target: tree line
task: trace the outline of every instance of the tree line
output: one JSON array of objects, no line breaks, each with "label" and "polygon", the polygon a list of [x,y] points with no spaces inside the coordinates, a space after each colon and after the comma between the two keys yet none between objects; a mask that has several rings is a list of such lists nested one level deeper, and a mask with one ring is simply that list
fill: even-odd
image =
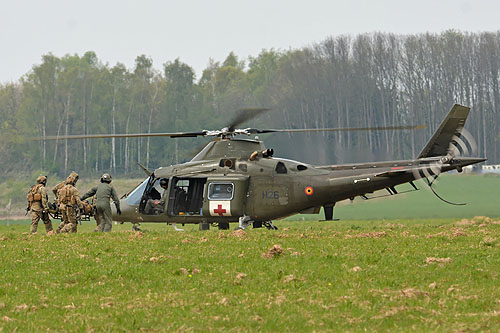
[{"label": "tree line", "polygon": [[57,57],[49,53],[17,82],[0,84],[0,167],[4,176],[15,172],[41,170],[62,175],[72,170],[88,173],[108,171],[114,174],[131,174],[140,170],[137,163],[153,168],[189,160],[204,141],[199,139],[140,138],[34,141],[30,138],[77,134],[178,132],[218,129],[225,126],[238,109],[246,107],[270,107],[272,111],[244,125],[267,128],[357,127],[423,124],[428,127],[421,131],[402,131],[334,132],[317,134],[275,135],[264,139],[274,145],[281,155],[314,163],[343,163],[360,160],[402,159],[415,157],[454,103],[471,106],[472,110],[466,127],[475,137],[479,148],[478,155],[485,156],[493,163],[500,163],[498,117],[499,103],[500,33],[464,33],[450,30],[439,34],[400,35],[381,33],[331,37],[311,46],[283,51],[263,50],[257,56],[242,60],[231,52],[223,62],[210,61],[198,80],[192,67],[178,59],[164,63],[160,69],[153,66],[152,59],[144,55],[137,56],[133,69],[118,63],[113,66],[102,63],[94,52]]}]

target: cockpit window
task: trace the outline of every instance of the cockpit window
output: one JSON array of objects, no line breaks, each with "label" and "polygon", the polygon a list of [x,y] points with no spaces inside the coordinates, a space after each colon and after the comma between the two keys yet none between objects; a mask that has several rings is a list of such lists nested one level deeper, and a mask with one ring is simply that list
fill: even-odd
[{"label": "cockpit window", "polygon": [[145,188],[148,182],[149,178],[147,178],[138,186],[130,193],[126,199],[126,203],[129,205],[139,205],[142,196]]},{"label": "cockpit window", "polygon": [[287,169],[285,165],[283,164],[285,163],[279,162],[278,162],[275,169],[276,173],[281,174],[285,174],[287,173]]}]

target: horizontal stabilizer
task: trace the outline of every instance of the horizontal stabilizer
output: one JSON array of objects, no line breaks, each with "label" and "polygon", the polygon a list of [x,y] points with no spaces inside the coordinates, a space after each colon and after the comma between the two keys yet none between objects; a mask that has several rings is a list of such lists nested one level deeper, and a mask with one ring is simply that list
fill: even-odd
[{"label": "horizontal stabilizer", "polygon": [[412,172],[413,169],[409,168],[410,169],[402,169],[393,171],[389,171],[376,174],[375,173],[375,177],[394,177],[402,175],[408,172]]},{"label": "horizontal stabilizer", "polygon": [[455,104],[427,144],[417,157],[418,159],[430,157],[444,156],[448,154],[450,149],[450,145],[455,135],[459,138],[469,113],[470,108],[459,104]]}]

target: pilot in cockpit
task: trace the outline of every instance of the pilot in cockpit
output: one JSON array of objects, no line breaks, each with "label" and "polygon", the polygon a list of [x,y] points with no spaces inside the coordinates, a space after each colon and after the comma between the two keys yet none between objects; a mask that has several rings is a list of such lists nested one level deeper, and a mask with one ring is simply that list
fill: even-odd
[{"label": "pilot in cockpit", "polygon": [[151,192],[145,208],[145,213],[149,215],[158,215],[163,213],[165,209],[165,204],[167,200],[168,196],[167,190],[168,186],[168,179],[163,177],[160,181],[160,187],[164,190],[160,197],[160,194],[154,187]]}]

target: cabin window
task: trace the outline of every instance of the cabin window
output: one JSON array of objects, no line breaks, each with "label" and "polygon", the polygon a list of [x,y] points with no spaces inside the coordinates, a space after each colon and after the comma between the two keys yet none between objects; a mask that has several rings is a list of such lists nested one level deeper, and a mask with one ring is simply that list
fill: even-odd
[{"label": "cabin window", "polygon": [[281,174],[285,174],[287,173],[287,169],[284,163],[280,162],[278,162],[275,169],[276,173]]},{"label": "cabin window", "polygon": [[302,171],[307,170],[307,166],[303,165],[297,165],[297,169],[298,171]]},{"label": "cabin window", "polygon": [[234,184],[232,183],[209,183],[208,190],[208,199],[211,200],[232,200],[234,195]]}]

